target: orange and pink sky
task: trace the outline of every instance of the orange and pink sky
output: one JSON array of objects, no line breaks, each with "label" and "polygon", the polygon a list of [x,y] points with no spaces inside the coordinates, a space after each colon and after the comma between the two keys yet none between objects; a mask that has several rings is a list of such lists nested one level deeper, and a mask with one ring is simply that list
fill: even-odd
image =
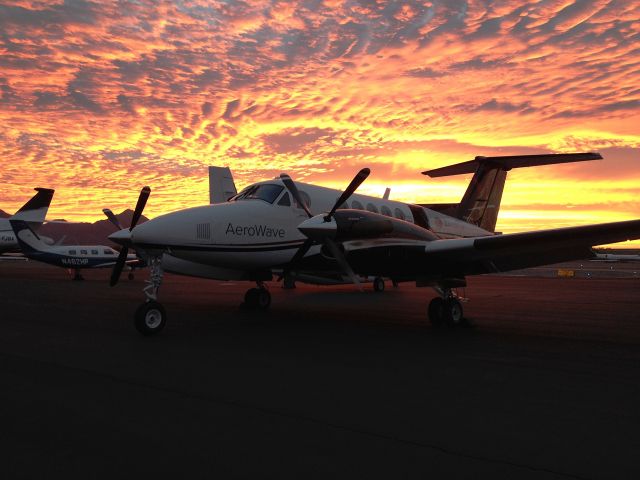
[{"label": "orange and pink sky", "polygon": [[467,160],[477,155],[588,151],[600,151],[605,161],[510,171],[498,226],[504,232],[640,218],[640,2],[628,0],[472,1],[352,1],[330,0],[276,1],[126,1],[114,2],[9,0],[0,4],[0,208],[12,213],[29,198],[35,185],[57,189],[49,217],[73,220],[97,220],[105,206],[117,211],[133,207],[141,186],[150,185],[153,192],[144,215],[151,216],[208,202],[207,165],[230,165],[239,187],[286,171],[295,179],[343,189],[356,171],[367,165],[373,172],[360,191],[381,196],[388,185],[393,199],[421,203],[459,201],[470,177],[428,179],[420,171]]}]

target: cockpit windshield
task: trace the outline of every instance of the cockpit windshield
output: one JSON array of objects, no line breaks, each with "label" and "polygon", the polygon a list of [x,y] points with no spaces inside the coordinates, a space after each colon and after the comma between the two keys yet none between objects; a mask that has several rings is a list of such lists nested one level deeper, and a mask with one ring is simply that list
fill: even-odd
[{"label": "cockpit windshield", "polygon": [[250,185],[228,201],[252,200],[256,199],[265,201],[269,203],[273,203],[284,189],[282,185],[268,184]]}]

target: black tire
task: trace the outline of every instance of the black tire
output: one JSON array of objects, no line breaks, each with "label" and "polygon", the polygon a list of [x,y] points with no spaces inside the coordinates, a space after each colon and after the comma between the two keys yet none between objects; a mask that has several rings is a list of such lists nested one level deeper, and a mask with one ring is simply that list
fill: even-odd
[{"label": "black tire", "polygon": [[257,308],[258,304],[259,288],[251,288],[245,293],[244,302],[244,306],[247,308],[253,309]]},{"label": "black tire", "polygon": [[268,309],[271,303],[271,296],[269,291],[264,288],[260,288],[262,289],[258,289],[257,302],[257,309],[264,310]]},{"label": "black tire", "polygon": [[135,328],[143,335],[147,336],[154,335],[160,332],[165,326],[167,317],[165,309],[159,302],[153,301],[148,301],[139,306],[135,314]]},{"label": "black tire", "polygon": [[286,289],[295,289],[296,287],[295,281],[293,277],[289,275],[285,275],[283,281],[283,288]]},{"label": "black tire", "polygon": [[429,320],[433,326],[440,327],[444,322],[445,318],[445,303],[443,299],[439,297],[435,297],[429,304],[428,309],[428,316]]},{"label": "black tire", "polygon": [[270,306],[271,302],[271,296],[268,290],[261,288],[250,288],[245,294],[244,303],[244,307],[250,309],[255,309],[266,310]]},{"label": "black tire", "polygon": [[381,277],[375,277],[373,281],[373,288],[375,292],[383,292],[385,289],[385,282],[383,278]]},{"label": "black tire", "polygon": [[464,314],[462,305],[460,301],[456,298],[448,298],[444,303],[444,319],[447,324],[451,326],[457,326],[461,325],[464,321]]},{"label": "black tire", "polygon": [[134,280],[135,277],[133,272],[129,272],[128,276],[128,280],[130,281]]}]

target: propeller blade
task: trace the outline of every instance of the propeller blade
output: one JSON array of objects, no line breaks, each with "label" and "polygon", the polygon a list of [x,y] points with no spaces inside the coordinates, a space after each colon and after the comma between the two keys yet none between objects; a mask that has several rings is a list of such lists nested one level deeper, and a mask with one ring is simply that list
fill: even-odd
[{"label": "propeller blade", "polygon": [[314,243],[313,239],[308,238],[302,245],[295,254],[291,261],[290,260],[290,265],[295,266],[304,256],[309,250]]},{"label": "propeller blade", "polygon": [[135,227],[139,220],[141,216],[149,196],[151,192],[150,187],[145,186],[141,191],[136,205],[129,230],[131,231]]},{"label": "propeller blade", "polygon": [[110,209],[106,208],[102,210],[108,219],[118,230],[122,230],[122,226],[117,218]]},{"label": "propeller blade", "polygon": [[360,291],[364,291],[361,282],[348,263],[344,255],[340,250],[337,245],[332,239],[326,238],[325,240],[325,244],[329,249],[334,258],[337,262],[341,268],[343,272],[347,275]]},{"label": "propeller blade", "polygon": [[116,262],[113,268],[110,280],[110,286],[115,286],[118,282],[122,271],[125,265],[127,259],[128,251],[128,246],[123,246],[120,252]]},{"label": "propeller blade", "polygon": [[303,200],[295,184],[289,175],[282,173],[280,177],[284,185],[294,198],[294,199],[304,210],[307,214],[310,219],[313,215],[306,204]]},{"label": "propeller blade", "polygon": [[325,217],[325,221],[329,221],[339,206],[343,204],[355,191],[364,181],[368,177],[370,173],[370,168],[364,168],[359,171],[345,190],[342,194],[338,199],[329,213]]}]

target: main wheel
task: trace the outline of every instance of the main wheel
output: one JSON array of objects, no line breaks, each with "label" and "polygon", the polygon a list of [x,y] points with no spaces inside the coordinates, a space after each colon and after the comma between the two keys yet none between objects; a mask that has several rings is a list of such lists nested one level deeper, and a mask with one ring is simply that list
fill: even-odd
[{"label": "main wheel", "polygon": [[444,303],[444,318],[447,323],[453,326],[460,325],[463,321],[463,308],[461,302],[456,298],[448,298]]},{"label": "main wheel", "polygon": [[245,295],[244,302],[245,306],[252,309],[259,309],[263,310],[267,309],[270,305],[271,301],[271,296],[268,290],[264,288],[252,288],[247,291]]},{"label": "main wheel", "polygon": [[435,297],[429,304],[428,309],[428,316],[429,320],[433,326],[441,326],[444,322],[444,317],[445,303],[443,299],[439,297]]},{"label": "main wheel", "polygon": [[150,301],[142,304],[137,310],[135,314],[135,327],[140,333],[146,336],[157,334],[163,329],[166,323],[166,312],[163,306],[159,303],[155,301]]},{"label": "main wheel", "polygon": [[128,275],[128,280],[133,281],[135,277],[133,272],[129,272]]},{"label": "main wheel", "polygon": [[385,289],[385,283],[383,278],[381,277],[375,277],[373,281],[373,287],[375,292],[383,292]]},{"label": "main wheel", "polygon": [[257,309],[264,310],[268,309],[271,303],[271,297],[270,293],[267,289],[263,288],[259,288],[258,290],[257,305]]}]

